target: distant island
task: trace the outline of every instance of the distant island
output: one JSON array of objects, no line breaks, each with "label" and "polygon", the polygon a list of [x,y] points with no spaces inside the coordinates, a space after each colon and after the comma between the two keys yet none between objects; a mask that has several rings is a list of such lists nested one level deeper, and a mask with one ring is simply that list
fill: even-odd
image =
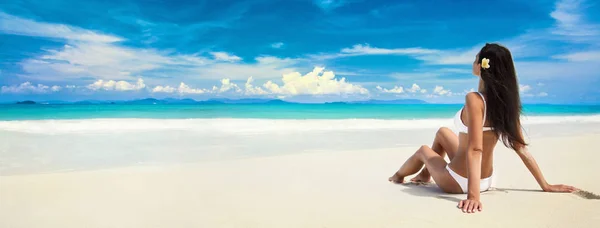
[{"label": "distant island", "polygon": [[[175,104],[180,105],[184,104],[195,105],[226,104],[270,104],[274,105],[285,104],[306,104],[299,102],[293,102],[276,99],[265,99],[253,98],[239,99],[217,98],[199,101],[187,98],[185,99],[167,98],[163,99],[149,98],[144,99],[128,100],[124,101],[114,100],[97,100],[65,101],[60,101],[56,100],[50,101],[38,101],[38,102],[29,100],[16,102],[16,104],[49,104],[80,105],[99,105],[106,104],[119,105],[117,104],[126,105],[164,105]],[[415,99],[400,99],[398,100],[372,100],[358,101],[336,102],[325,102],[322,104],[427,104],[426,101]]]},{"label": "distant island", "polygon": [[16,104],[36,104],[36,102],[35,101],[28,100],[24,101],[16,102]]}]

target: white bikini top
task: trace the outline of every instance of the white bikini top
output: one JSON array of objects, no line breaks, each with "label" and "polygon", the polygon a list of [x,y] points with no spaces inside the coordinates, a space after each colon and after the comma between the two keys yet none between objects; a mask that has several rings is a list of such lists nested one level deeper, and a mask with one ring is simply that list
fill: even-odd
[{"label": "white bikini top", "polygon": [[[459,132],[466,133],[468,133],[468,127],[464,125],[463,121],[462,123],[461,115],[464,108],[464,105],[456,114],[454,120],[455,127],[457,128]],[[482,98],[484,102],[484,111],[483,124],[485,124],[486,118],[486,111],[487,107],[485,98],[484,97],[481,93],[477,92]],[[483,131],[488,131],[492,130],[491,127],[483,127]]]}]

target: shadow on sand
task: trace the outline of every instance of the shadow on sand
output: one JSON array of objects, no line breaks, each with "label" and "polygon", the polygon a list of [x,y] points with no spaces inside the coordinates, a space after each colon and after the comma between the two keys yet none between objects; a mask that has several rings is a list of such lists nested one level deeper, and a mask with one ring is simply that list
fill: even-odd
[{"label": "shadow on sand", "polygon": [[[399,185],[407,187],[402,189],[403,192],[416,196],[423,197],[433,197],[446,200],[457,203],[464,198],[464,194],[449,194],[444,192],[433,183],[423,183],[408,182]],[[489,194],[494,194],[500,192],[504,193],[515,192],[531,192],[542,193],[542,190],[530,189],[524,189],[502,188],[492,188],[489,190],[480,194],[484,195]],[[571,193],[584,199],[600,200],[600,195],[590,192],[584,190],[580,190],[573,193]]]},{"label": "shadow on sand", "polygon": [[408,182],[406,183],[398,184],[407,187],[402,189],[403,192],[416,196],[423,197],[434,197],[440,199],[447,200],[456,203],[460,202],[462,194],[449,194],[444,192],[434,183],[424,183]]}]

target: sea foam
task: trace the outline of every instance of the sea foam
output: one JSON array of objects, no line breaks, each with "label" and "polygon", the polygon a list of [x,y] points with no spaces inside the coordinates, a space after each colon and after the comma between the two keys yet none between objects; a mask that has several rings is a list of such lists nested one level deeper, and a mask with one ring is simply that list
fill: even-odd
[{"label": "sea foam", "polygon": [[[274,133],[297,132],[324,131],[384,130],[402,130],[438,128],[442,126],[453,127],[453,119],[425,119],[403,120],[368,119],[310,119],[306,120],[298,119],[238,119],[215,118],[211,119],[89,119],[67,120],[35,120],[13,121],[0,121],[0,131],[17,132],[40,134],[94,133],[125,132],[148,131],[176,130],[212,133],[245,134],[243,133]],[[564,123],[600,123],[600,115],[590,115],[586,116],[522,116],[522,123],[526,125]]]}]

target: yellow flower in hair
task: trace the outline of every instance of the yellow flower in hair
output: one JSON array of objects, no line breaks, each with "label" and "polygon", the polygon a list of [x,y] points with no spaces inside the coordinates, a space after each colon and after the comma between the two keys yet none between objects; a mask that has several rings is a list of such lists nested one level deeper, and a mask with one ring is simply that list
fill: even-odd
[{"label": "yellow flower in hair", "polygon": [[490,63],[489,65],[490,60],[486,58],[483,58],[481,63],[481,67],[485,69],[491,68],[490,67]]}]

